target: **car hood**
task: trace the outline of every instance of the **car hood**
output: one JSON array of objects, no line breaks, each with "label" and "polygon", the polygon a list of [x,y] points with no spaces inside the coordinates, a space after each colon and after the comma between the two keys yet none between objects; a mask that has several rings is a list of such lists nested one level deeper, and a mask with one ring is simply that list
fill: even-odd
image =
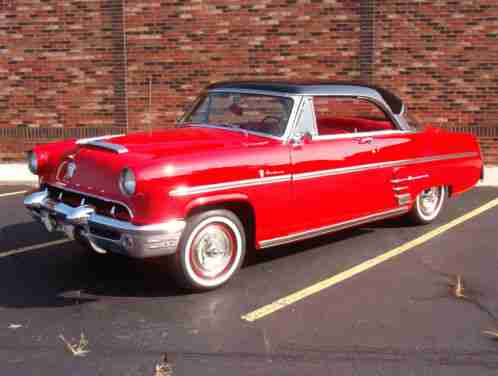
[{"label": "car hood", "polygon": [[[159,131],[136,133],[123,136],[113,137],[102,141],[106,144],[116,145],[121,150],[122,158],[127,159],[132,158],[137,160],[160,158],[166,157],[171,155],[186,154],[196,154],[203,151],[213,151],[213,150],[247,146],[264,142],[268,142],[272,139],[263,136],[259,136],[234,130],[214,128],[198,126],[181,126],[183,127],[172,128]],[[96,148],[91,144],[82,144],[81,147],[86,148]]]},{"label": "car hood", "polygon": [[146,166],[159,166],[170,162],[180,164],[184,166],[192,166],[200,160],[206,162],[207,157],[220,161],[219,153],[231,150],[227,155],[236,155],[236,150],[258,145],[262,145],[277,141],[267,137],[253,135],[238,131],[198,126],[184,126],[165,130],[139,133],[95,140],[84,140],[77,143],[77,149],[70,152],[68,158],[73,159],[77,167],[74,176],[69,180],[64,180],[63,174],[59,174],[55,168],[50,180],[62,184],[67,188],[77,189],[84,192],[117,198],[121,196],[118,185],[119,175],[125,167],[131,168],[138,174],[137,178],[148,180],[161,174],[155,170],[151,171]]}]

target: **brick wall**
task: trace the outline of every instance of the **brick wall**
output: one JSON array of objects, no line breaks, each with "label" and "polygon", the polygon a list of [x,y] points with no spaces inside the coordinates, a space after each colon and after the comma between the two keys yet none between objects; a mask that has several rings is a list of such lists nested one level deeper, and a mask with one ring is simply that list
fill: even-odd
[{"label": "brick wall", "polygon": [[[494,0],[428,1],[316,0],[181,0],[155,1],[133,0],[0,0],[0,127],[96,127],[125,126],[136,127],[169,125],[179,115],[184,104],[209,83],[220,80],[261,78],[282,79],[311,79],[368,80],[392,89],[400,94],[419,118],[440,126],[468,125],[498,127],[498,75],[496,69],[498,58],[498,8]],[[487,144],[486,155],[491,155],[498,147],[495,141],[483,141]],[[9,148],[25,149],[21,141]]]},{"label": "brick wall", "polygon": [[498,137],[488,137],[484,138],[479,139],[480,146],[485,158],[486,163],[493,165],[498,165],[498,147],[497,149],[498,141]]},{"label": "brick wall", "polygon": [[498,126],[498,5],[496,0],[466,0],[452,1],[419,0],[415,1],[379,1],[375,13],[375,47],[374,82],[391,88],[399,93],[413,111],[432,124],[443,126],[467,125]]},{"label": "brick wall", "polygon": [[167,124],[178,116],[186,98],[190,99],[208,84],[220,80],[265,78],[280,79],[285,78],[296,79],[303,78],[352,80],[359,78],[359,6],[357,1],[330,1],[318,2],[285,0],[243,1],[211,0],[207,1],[170,1],[167,6],[158,2],[128,1],[126,8],[126,27],[127,33],[129,114],[130,124],[145,124],[148,120],[149,98],[151,98],[151,114],[154,124]]},{"label": "brick wall", "polygon": [[114,102],[112,52],[110,20],[102,1],[52,1],[30,0],[0,0],[0,71],[0,126],[36,126],[43,127],[108,125],[113,123]]}]

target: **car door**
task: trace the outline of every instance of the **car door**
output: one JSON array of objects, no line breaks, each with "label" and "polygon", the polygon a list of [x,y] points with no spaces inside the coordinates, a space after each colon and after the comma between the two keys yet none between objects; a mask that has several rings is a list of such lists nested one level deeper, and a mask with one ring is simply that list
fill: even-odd
[{"label": "car door", "polygon": [[[376,129],[373,123],[372,129],[359,128],[369,121],[362,121],[351,109],[347,108],[350,104],[345,98],[326,97],[314,98],[308,97],[303,99],[303,106],[296,131],[309,133],[312,137],[304,137],[301,142],[291,142],[293,204],[299,217],[294,231],[303,231],[366,217],[396,208],[393,190],[391,184],[393,168],[383,167],[382,154],[376,140],[379,135],[389,133],[389,129]],[[332,115],[329,107],[326,112],[320,108],[323,100],[330,101],[325,105],[332,106]]]}]

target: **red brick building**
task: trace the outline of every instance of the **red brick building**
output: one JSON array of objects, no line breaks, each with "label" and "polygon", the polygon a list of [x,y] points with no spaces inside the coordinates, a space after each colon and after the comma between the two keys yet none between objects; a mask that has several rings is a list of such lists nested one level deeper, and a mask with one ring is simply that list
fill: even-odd
[{"label": "red brick building", "polygon": [[189,98],[193,98],[203,86],[215,81],[233,79],[306,79],[361,80],[385,86],[397,92],[420,119],[438,126],[465,129],[479,136],[488,162],[498,164],[498,8],[496,0],[413,0],[407,1],[353,0],[139,0],[0,0],[0,154],[5,158],[28,147],[30,143],[58,137],[82,136],[133,128],[171,125]]}]

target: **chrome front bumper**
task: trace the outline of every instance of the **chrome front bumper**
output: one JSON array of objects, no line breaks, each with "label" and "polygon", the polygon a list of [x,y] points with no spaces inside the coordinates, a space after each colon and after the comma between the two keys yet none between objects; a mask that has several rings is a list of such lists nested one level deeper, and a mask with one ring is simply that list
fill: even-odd
[{"label": "chrome front bumper", "polygon": [[139,226],[129,223],[97,214],[91,206],[85,205],[73,207],[49,198],[48,191],[37,191],[25,197],[24,203],[34,218],[43,223],[48,231],[57,231],[64,232],[68,237],[88,243],[98,253],[115,252],[135,258],[145,258],[172,254],[176,252],[180,238],[185,227],[185,221],[176,219],[163,223]]}]

